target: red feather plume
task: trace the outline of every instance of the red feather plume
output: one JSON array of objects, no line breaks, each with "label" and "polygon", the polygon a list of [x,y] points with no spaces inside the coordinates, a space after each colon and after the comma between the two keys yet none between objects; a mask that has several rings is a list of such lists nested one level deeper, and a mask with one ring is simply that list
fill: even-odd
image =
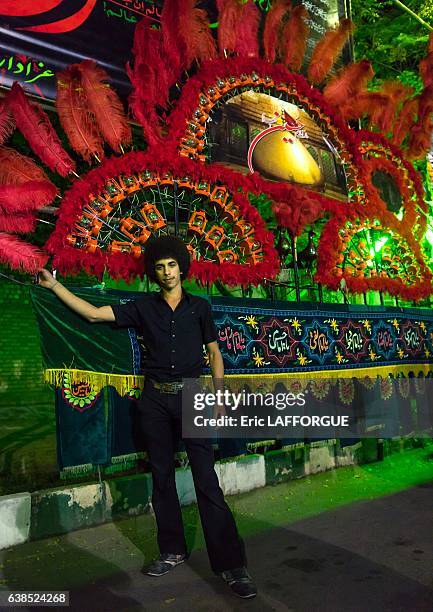
[{"label": "red feather plume", "polygon": [[233,52],[245,57],[259,57],[258,33],[260,22],[260,13],[257,7],[252,0],[242,3],[237,0],[217,0],[218,13],[218,42],[220,54],[223,55],[224,51]]},{"label": "red feather plume", "polygon": [[48,255],[42,252],[36,247],[17,238],[6,233],[0,233],[0,262],[8,265],[13,269],[25,271],[32,274],[37,272],[40,268],[44,267],[48,260]]},{"label": "red feather plume", "polygon": [[187,55],[186,50],[187,46],[185,41],[179,31],[178,24],[179,4],[179,0],[164,0],[163,7],[161,14],[161,29],[163,40],[163,46],[167,60],[167,64],[171,67],[177,79],[180,75],[183,69],[187,68]]},{"label": "red feather plume", "polygon": [[0,147],[0,184],[21,184],[30,181],[42,181],[50,183],[44,171],[31,159],[19,153],[13,149],[5,147]]},{"label": "red feather plume", "polygon": [[418,120],[411,130],[409,142],[408,154],[411,159],[419,159],[425,157],[431,148],[431,140],[433,129],[433,86],[424,89],[419,97]]},{"label": "red feather plume", "polygon": [[291,4],[290,0],[275,0],[267,14],[264,27],[263,36],[264,54],[266,59],[270,62],[274,62],[279,44],[279,40],[284,18],[291,8]]},{"label": "red feather plume", "polygon": [[137,24],[134,35],[134,43],[133,47],[134,61],[133,69],[128,63],[127,68],[128,74],[134,87],[134,97],[143,101],[165,107],[168,99],[170,86],[175,82],[176,78],[173,68],[167,61],[167,55],[164,44],[162,31],[150,27],[149,21],[145,19]]},{"label": "red feather plume", "polygon": [[380,128],[382,132],[387,132],[391,129],[395,111],[395,107],[391,96],[380,92],[366,92],[359,94],[356,98],[347,101],[345,105],[340,107],[340,112],[346,120],[357,119],[363,116],[368,116],[369,120],[370,126],[376,125]]},{"label": "red feather plume", "polygon": [[401,146],[405,138],[410,132],[411,127],[415,124],[418,113],[419,101],[419,96],[406,101],[403,106],[394,125],[392,139],[392,143],[396,146]]},{"label": "red feather plume", "polygon": [[56,106],[61,124],[72,148],[89,164],[94,156],[102,160],[104,155],[103,142],[94,115],[89,109],[81,84],[80,73],[75,64],[57,74],[57,87]]},{"label": "red feather plume", "polygon": [[210,59],[215,59],[217,56],[216,44],[209,27],[209,21],[207,13],[204,9],[197,8],[198,0],[183,0],[178,5],[178,26],[179,34],[186,47],[186,67],[188,68],[194,60],[203,61]]},{"label": "red feather plume", "polygon": [[217,31],[219,51],[223,57],[224,51],[231,52],[235,51],[237,44],[237,32],[242,12],[242,5],[236,0],[217,0],[218,16],[218,27]]},{"label": "red feather plume", "polygon": [[351,64],[340,71],[329,83],[325,88],[323,93],[328,103],[337,107],[348,102],[355,96],[364,91],[368,82],[374,75],[374,71],[372,65],[366,60]]},{"label": "red feather plume", "polygon": [[297,200],[295,206],[291,206],[285,202],[275,202],[272,207],[279,225],[288,229],[293,236],[299,236],[306,226],[317,220],[322,212],[322,208],[320,203],[314,200],[310,199],[306,195],[301,201]]},{"label": "red feather plume", "polygon": [[89,107],[94,115],[99,129],[104,139],[112,149],[118,152],[122,152],[122,144],[129,145],[132,139],[132,135],[130,127],[127,121],[121,101],[115,92],[105,81],[109,78],[106,72],[92,60],[86,60],[76,65],[81,75],[81,81],[85,98]]},{"label": "red feather plume", "polygon": [[433,84],[433,52],[430,52],[427,56],[420,61],[419,65],[419,69],[421,77],[425,87],[429,86]]},{"label": "red feather plume", "polygon": [[343,19],[336,29],[329,30],[316,45],[313,52],[307,72],[309,81],[314,84],[318,84],[322,82],[331,69],[349,37],[354,32],[354,24],[348,19]]},{"label": "red feather plume", "polygon": [[17,127],[23,135],[36,155],[52,170],[64,177],[70,172],[75,169],[75,163],[63,148],[59,139],[46,114],[38,104],[31,105],[29,101],[26,97],[22,88],[18,83],[14,83],[7,97],[9,108],[15,119]]},{"label": "red feather plume", "polygon": [[128,75],[133,86],[133,90],[129,97],[129,105],[134,116],[142,126],[147,142],[152,145],[156,144],[161,140],[160,127],[160,122],[155,110],[157,105],[165,108],[169,95],[169,88],[175,80],[174,74],[169,66],[167,66],[164,51],[162,31],[150,28],[149,20],[145,19],[138,23],[135,30],[133,50],[134,58],[133,67],[128,63],[126,67]]},{"label": "red feather plume", "polygon": [[0,211],[7,213],[26,212],[38,209],[49,204],[54,198],[57,192],[56,187],[48,181],[36,181],[32,180],[22,184],[0,185]]},{"label": "red feather plume", "polygon": [[308,13],[303,5],[299,5],[292,10],[291,15],[284,27],[282,34],[280,48],[280,57],[282,62],[292,70],[296,72],[300,71],[305,53],[309,28],[307,21],[308,17]]},{"label": "red feather plume", "polygon": [[26,214],[20,215],[16,214],[12,215],[8,214],[0,214],[0,232],[15,233],[29,233],[34,231],[36,225],[37,219],[31,214]]},{"label": "red feather plume", "polygon": [[0,145],[2,145],[10,136],[15,128],[15,122],[9,111],[6,100],[0,100]]},{"label": "red feather plume", "polygon": [[254,3],[253,0],[249,0],[242,5],[243,11],[241,21],[239,24],[238,33],[238,42],[235,50],[240,56],[249,57],[259,57],[259,48],[258,33],[260,24],[261,16],[259,9]]}]

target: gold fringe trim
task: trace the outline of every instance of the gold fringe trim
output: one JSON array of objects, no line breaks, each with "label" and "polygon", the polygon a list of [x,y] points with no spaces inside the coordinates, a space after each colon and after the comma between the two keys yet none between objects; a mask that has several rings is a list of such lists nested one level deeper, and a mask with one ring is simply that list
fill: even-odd
[{"label": "gold fringe trim", "polygon": [[[400,374],[406,375],[412,372],[416,376],[433,372],[433,363],[427,364],[406,364],[375,366],[352,369],[346,368],[331,370],[303,371],[296,372],[266,373],[257,372],[257,374],[225,374],[224,379],[225,387],[234,392],[239,392],[247,387],[252,391],[258,392],[267,391],[273,391],[276,383],[282,384],[293,392],[301,392],[306,386],[309,381],[324,379],[341,379],[354,378],[359,379],[380,377],[384,378],[390,375],[396,376]],[[211,388],[213,378],[209,375],[204,375],[201,380]]]},{"label": "gold fringe trim", "polygon": [[64,378],[66,374],[69,379],[69,384],[76,384],[83,382],[92,385],[92,390],[98,394],[105,386],[111,386],[115,388],[119,395],[126,396],[132,388],[143,388],[144,382],[144,376],[137,375],[117,374],[105,373],[82,370],[66,369],[46,369],[44,372],[44,381],[58,388],[64,386]]},{"label": "gold fringe trim", "polygon": [[[326,370],[272,373],[263,373],[259,371],[254,374],[226,374],[224,378],[227,388],[234,392],[238,392],[247,387],[257,392],[261,391],[272,390],[275,383],[281,383],[293,390],[298,386],[301,392],[309,380],[320,379],[366,378],[385,377],[390,375],[407,374],[411,372],[416,376],[420,374],[426,375],[433,370],[433,363],[425,364],[401,364],[397,365],[373,366],[353,369],[345,368],[330,370]],[[84,382],[92,385],[94,391],[98,393],[106,386],[113,386],[121,396],[127,395],[131,389],[136,388],[142,389],[144,385],[144,375],[115,374],[66,368],[64,369],[45,369],[44,374],[44,381],[56,387],[62,387],[64,383],[64,376],[68,375],[70,384],[76,384]],[[212,378],[209,374],[201,377],[201,381],[212,389]]]}]

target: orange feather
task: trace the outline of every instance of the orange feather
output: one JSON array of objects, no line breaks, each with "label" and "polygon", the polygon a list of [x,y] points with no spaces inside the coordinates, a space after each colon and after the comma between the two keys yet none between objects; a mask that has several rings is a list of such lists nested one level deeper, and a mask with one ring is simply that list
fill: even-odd
[{"label": "orange feather", "polygon": [[7,96],[7,102],[10,110],[14,117],[17,127],[23,135],[36,155],[52,170],[65,177],[75,169],[75,164],[68,154],[63,148],[59,139],[47,115],[38,103],[31,105],[21,86],[15,82]]},{"label": "orange feather", "polygon": [[5,185],[22,184],[28,181],[36,180],[49,182],[45,172],[31,159],[19,153],[13,149],[5,147],[0,147],[0,184]]},{"label": "orange feather", "polygon": [[413,126],[416,120],[418,113],[419,97],[415,97],[415,98],[408,100],[404,103],[395,123],[394,126],[392,138],[392,143],[397,146],[401,146],[405,138],[410,132],[411,126]]},{"label": "orange feather", "polygon": [[89,109],[81,86],[80,73],[75,65],[71,65],[65,71],[57,73],[57,87],[56,106],[61,124],[72,148],[89,164],[94,156],[102,160],[104,154],[102,138],[98,128],[94,114]]},{"label": "orange feather", "polygon": [[296,72],[300,71],[305,53],[309,28],[307,21],[308,17],[308,12],[302,4],[294,8],[289,19],[285,25],[282,32],[280,48],[280,56],[282,63],[286,65],[292,70]]},{"label": "orange feather", "polygon": [[272,5],[266,16],[263,34],[263,38],[264,54],[266,59],[271,62],[275,61],[283,24],[283,18],[287,15],[291,8],[291,4],[290,0],[275,0]]},{"label": "orange feather", "polygon": [[418,120],[413,126],[410,133],[408,154],[411,159],[420,159],[426,156],[431,148],[431,140],[433,129],[433,86],[424,89],[422,93],[419,95]]},{"label": "orange feather", "polygon": [[363,116],[368,116],[371,124],[378,124],[381,120],[383,109],[389,102],[389,96],[386,95],[379,92],[364,92],[357,96],[357,97],[347,101],[345,105],[340,107],[340,112],[346,120],[357,119]]},{"label": "orange feather", "polygon": [[186,53],[187,67],[189,67],[194,60],[203,61],[210,59],[215,59],[217,56],[216,44],[209,27],[209,21],[207,13],[204,9],[200,9],[196,6],[199,2],[196,0],[182,0],[178,5],[178,24],[179,34],[186,46]]},{"label": "orange feather", "polygon": [[419,64],[419,68],[420,74],[424,84],[426,87],[433,84],[433,51],[430,51],[426,57],[421,60]]},{"label": "orange feather", "polygon": [[349,101],[356,95],[365,90],[367,83],[374,75],[374,71],[370,63],[366,59],[349,65],[340,71],[329,83],[325,88],[323,92],[326,99],[331,105],[338,106]]},{"label": "orange feather", "polygon": [[314,84],[318,84],[322,82],[331,69],[341,52],[347,40],[354,30],[354,24],[348,19],[342,19],[337,28],[327,31],[322,38],[316,45],[313,52],[307,72],[309,81]]},{"label": "orange feather", "polygon": [[81,81],[83,89],[83,94],[89,107],[94,115],[99,129],[104,139],[112,149],[118,152],[122,152],[122,145],[127,145],[131,143],[132,135],[130,127],[127,121],[123,107],[121,102],[115,91],[105,82],[108,78],[107,73],[92,60],[85,60],[76,66],[81,75]]},{"label": "orange feather", "polygon": [[5,100],[0,100],[0,145],[4,143],[10,136],[15,128],[15,122],[8,109],[7,104]]}]

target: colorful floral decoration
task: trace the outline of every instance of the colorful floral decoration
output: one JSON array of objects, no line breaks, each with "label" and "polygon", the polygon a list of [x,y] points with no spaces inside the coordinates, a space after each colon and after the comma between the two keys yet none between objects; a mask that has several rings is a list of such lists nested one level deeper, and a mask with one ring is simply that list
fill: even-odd
[{"label": "colorful floral decoration", "polygon": [[[46,247],[54,256],[54,264],[61,272],[70,270],[72,266],[99,273],[106,267],[114,274],[119,273],[127,279],[134,273],[139,274],[143,266],[143,253],[149,237],[173,232],[185,239],[192,257],[191,274],[203,282],[212,282],[217,279],[231,285],[257,284],[265,278],[274,276],[278,268],[278,257],[273,246],[273,238],[257,211],[239,189],[244,184],[235,173],[226,172],[223,183],[214,167],[207,172],[190,161],[177,158],[171,161],[144,153],[128,153],[119,160],[114,158],[88,174],[86,178],[75,184],[65,199],[60,213],[58,225]],[[148,169],[156,166],[159,172]]]},{"label": "colorful floral decoration", "polygon": [[320,400],[324,400],[329,394],[331,390],[331,381],[327,379],[314,379],[310,381],[310,388],[313,395],[316,399]]},{"label": "colorful floral decoration", "polygon": [[63,376],[63,383],[61,389],[64,400],[73,408],[81,412],[86,410],[93,406],[99,397],[100,394],[93,389],[92,383],[84,381],[76,382],[72,382],[69,373],[65,372]]},{"label": "colorful floral decoration", "polygon": [[407,377],[403,376],[399,376],[397,379],[398,385],[398,390],[401,396],[402,397],[406,399],[409,397],[410,391],[410,379]]},{"label": "colorful floral decoration", "polygon": [[390,377],[380,377],[379,382],[380,380],[380,389],[381,397],[383,400],[387,400],[391,398],[393,394],[393,379]]},{"label": "colorful floral decoration", "polygon": [[392,214],[382,213],[387,220],[386,225],[377,218],[356,218],[340,222],[328,223],[323,233],[318,265],[318,272],[323,282],[334,288],[338,287],[342,279],[346,281],[348,289],[356,293],[364,292],[370,289],[385,290],[392,295],[400,295],[408,299],[428,296],[431,291],[430,273],[423,262],[419,246],[414,237],[407,235],[403,237],[399,231],[401,223],[392,219]]},{"label": "colorful floral decoration", "polygon": [[[136,26],[132,60],[126,67],[133,89],[129,102],[130,110],[143,129],[147,145],[146,152],[123,153],[131,143],[131,133],[121,101],[107,83],[108,75],[91,60],[69,66],[59,75],[57,105],[61,125],[76,155],[100,165],[82,177],[76,174],[77,165],[64,148],[41,107],[30,103],[16,85],[0,106],[2,145],[17,126],[36,156],[55,173],[72,181],[62,198],[56,228],[41,252],[16,235],[34,230],[37,209],[52,202],[58,190],[32,160],[4,147],[0,148],[0,261],[32,273],[52,255],[54,266],[64,273],[77,273],[81,268],[99,275],[107,268],[112,276],[129,279],[142,273],[146,242],[152,235],[175,234],[185,238],[192,257],[191,276],[206,284],[219,280],[231,285],[257,284],[278,274],[279,262],[273,239],[257,209],[248,202],[248,194],[267,197],[279,223],[296,239],[314,220],[327,219],[318,242],[316,280],[332,289],[345,288],[356,293],[374,289],[417,301],[432,293],[432,279],[419,244],[426,230],[426,207],[420,177],[408,160],[424,157],[431,136],[429,75],[433,69],[431,53],[420,64],[425,88],[417,98],[409,88],[388,86],[375,93],[366,88],[374,72],[368,61],[353,63],[331,76],[333,67],[354,27],[348,19],[324,34],[313,49],[304,76],[299,74],[307,47],[309,14],[304,6],[275,1],[264,16],[253,1],[221,0],[218,4],[218,30],[215,38],[206,13],[195,2],[181,3],[165,0],[159,30],[146,18]],[[285,109],[261,120],[278,127],[267,132],[284,150],[300,151],[311,166],[311,179],[276,178],[268,169],[255,170],[253,155],[243,169],[223,156],[215,137],[221,115],[247,95],[266,97],[284,108],[296,108],[301,118],[294,118]],[[338,189],[326,191],[302,121],[306,114],[338,166]],[[393,211],[377,183],[385,179],[398,194],[399,209]],[[350,120],[366,117],[372,131],[358,131],[349,126]],[[265,140],[257,132],[245,139],[257,143],[254,155]],[[118,155],[110,159],[104,158],[108,146]],[[300,366],[309,363],[306,355],[298,355]]]},{"label": "colorful floral decoration", "polygon": [[355,384],[352,378],[342,379],[338,380],[338,395],[340,400],[343,404],[348,405],[352,404],[355,396]]}]

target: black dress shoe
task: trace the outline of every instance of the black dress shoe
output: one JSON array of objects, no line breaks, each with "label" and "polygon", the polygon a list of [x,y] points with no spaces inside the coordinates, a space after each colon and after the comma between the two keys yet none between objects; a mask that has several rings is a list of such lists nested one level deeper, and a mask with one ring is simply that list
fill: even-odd
[{"label": "black dress shoe", "polygon": [[142,573],[150,576],[154,576],[158,577],[166,574],[179,564],[185,562],[186,558],[185,554],[181,555],[164,553],[160,555],[160,557],[152,562],[150,566],[141,568]]},{"label": "black dress shoe", "polygon": [[224,571],[220,574],[224,581],[227,582],[230,587],[235,594],[240,597],[246,599],[254,598],[257,594],[257,588],[247,570],[245,567],[242,567]]}]

